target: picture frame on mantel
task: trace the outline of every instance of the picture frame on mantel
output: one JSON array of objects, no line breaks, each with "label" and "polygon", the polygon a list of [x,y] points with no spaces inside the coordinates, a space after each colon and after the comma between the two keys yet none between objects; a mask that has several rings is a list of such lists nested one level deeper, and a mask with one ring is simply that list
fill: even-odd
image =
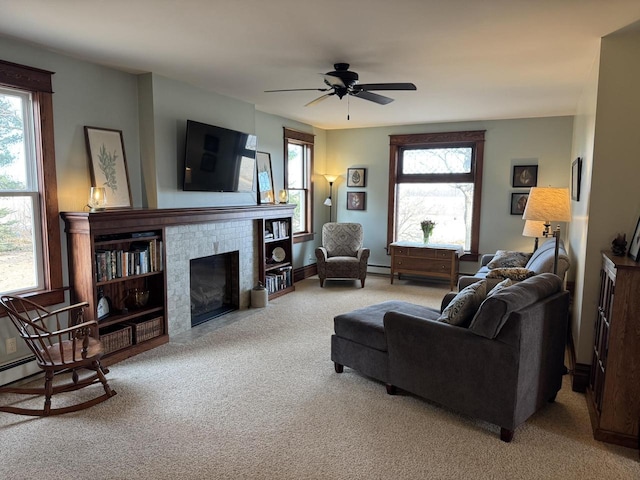
[{"label": "picture frame on mantel", "polygon": [[275,200],[270,153],[264,152],[256,152],[256,166],[258,186],[258,204],[274,204]]},{"label": "picture frame on mantel", "polygon": [[132,198],[122,132],[121,130],[84,126],[87,151],[89,159],[92,187],[104,187],[106,191],[106,209],[121,208],[132,208]]}]

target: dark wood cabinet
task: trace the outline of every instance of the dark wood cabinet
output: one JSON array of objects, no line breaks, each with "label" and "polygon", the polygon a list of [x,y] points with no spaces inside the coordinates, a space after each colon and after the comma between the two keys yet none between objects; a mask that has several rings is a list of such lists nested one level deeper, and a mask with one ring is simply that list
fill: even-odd
[{"label": "dark wood cabinet", "polygon": [[[99,334],[105,348],[104,364],[108,365],[169,341],[166,312],[166,289],[164,243],[164,228],[160,225],[150,225],[137,227],[125,226],[119,222],[117,214],[111,211],[108,216],[101,213],[74,213],[61,213],[66,227],[71,295],[73,302],[89,302],[88,311],[92,318],[98,319]],[[108,300],[109,314],[100,319],[99,301],[104,296]],[[135,297],[141,295],[135,292],[149,292],[143,306]]]},{"label": "dark wood cabinet", "polygon": [[391,283],[393,284],[395,274],[403,274],[426,276],[449,280],[451,291],[455,288],[459,272],[459,253],[463,250],[458,247],[434,247],[412,242],[394,242],[389,245],[391,256]]},{"label": "dark wood cabinet", "polygon": [[611,252],[602,252],[601,282],[594,331],[593,354],[587,399],[594,436],[598,440],[638,449],[640,414],[640,294],[640,264],[626,257],[613,256]]}]

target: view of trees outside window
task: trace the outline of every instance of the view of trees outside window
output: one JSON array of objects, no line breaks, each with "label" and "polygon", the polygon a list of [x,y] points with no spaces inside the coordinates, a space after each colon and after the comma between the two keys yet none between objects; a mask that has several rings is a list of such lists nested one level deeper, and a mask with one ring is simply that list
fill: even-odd
[{"label": "view of trees outside window", "polygon": [[296,205],[293,215],[292,233],[294,234],[306,231],[306,213],[307,209],[306,202],[306,184],[304,146],[292,143],[288,143],[287,178],[287,188],[289,191],[289,202]]},{"label": "view of trees outside window", "polygon": [[33,148],[33,125],[30,113],[30,94],[0,89],[0,292],[30,290],[38,287],[42,277],[35,266],[42,262],[37,261],[39,244],[36,240],[37,233],[33,218],[37,218],[38,190]]},{"label": "view of trees outside window", "polygon": [[428,219],[434,221],[436,225],[430,239],[430,243],[460,245],[466,250],[470,249],[471,242],[474,183],[451,182],[451,174],[467,174],[471,173],[472,147],[452,148],[407,149],[402,152],[400,177],[404,180],[398,182],[396,193],[396,239],[400,241],[422,242],[423,236],[421,222]]}]

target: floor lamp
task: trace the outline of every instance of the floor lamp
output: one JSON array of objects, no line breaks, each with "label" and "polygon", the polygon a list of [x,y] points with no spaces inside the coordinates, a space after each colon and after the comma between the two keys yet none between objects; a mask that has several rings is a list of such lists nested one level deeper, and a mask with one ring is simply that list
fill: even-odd
[{"label": "floor lamp", "polygon": [[526,220],[522,235],[529,237],[534,237],[535,239],[533,253],[537,250],[539,242],[539,237],[543,235],[545,228],[544,221]]},{"label": "floor lamp", "polygon": [[557,268],[559,251],[560,231],[560,227],[558,224],[553,233],[550,228],[552,221],[559,222],[568,222],[571,220],[570,201],[568,188],[542,187],[533,187],[530,191],[524,213],[522,218],[526,220],[543,221],[544,230],[541,235],[545,237],[555,236],[555,252],[553,269],[553,273],[557,275]]},{"label": "floor lamp", "polygon": [[330,189],[329,196],[325,199],[324,204],[325,206],[329,206],[330,210],[329,222],[331,222],[332,199],[332,188],[333,184],[338,177],[337,175],[333,175],[325,174],[324,176],[329,183]]}]

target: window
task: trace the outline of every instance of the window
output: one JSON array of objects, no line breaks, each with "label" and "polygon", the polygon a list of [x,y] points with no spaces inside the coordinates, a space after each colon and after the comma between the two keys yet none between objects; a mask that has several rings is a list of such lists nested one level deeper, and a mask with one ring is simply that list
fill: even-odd
[{"label": "window", "polygon": [[293,222],[292,231],[294,235],[294,243],[311,240],[313,236],[312,230],[313,220],[313,195],[311,177],[313,168],[314,135],[284,128],[285,152],[285,181],[289,194],[289,202],[296,205],[293,216]]},{"label": "window", "polygon": [[423,220],[433,220],[436,224],[431,237],[432,243],[461,245],[465,251],[464,259],[471,260],[477,259],[479,243],[480,208],[484,131],[471,131],[427,134],[391,135],[388,224],[388,243],[395,241],[422,241],[423,233],[420,225]]},{"label": "window", "polygon": [[56,187],[51,80],[52,73],[40,70],[0,61],[0,293],[11,292],[29,295],[33,300],[44,305],[60,303],[64,300],[62,289],[62,273]]}]

